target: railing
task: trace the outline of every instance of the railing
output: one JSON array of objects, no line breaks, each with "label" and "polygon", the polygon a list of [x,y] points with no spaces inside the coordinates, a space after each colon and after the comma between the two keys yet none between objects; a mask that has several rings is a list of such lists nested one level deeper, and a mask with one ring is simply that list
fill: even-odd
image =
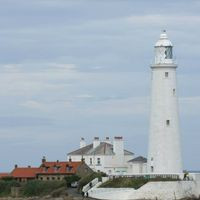
[{"label": "railing", "polygon": [[86,185],[84,186],[82,190],[84,193],[88,192],[88,190],[89,190],[93,187],[98,183],[98,178],[96,178],[94,179]]},{"label": "railing", "polygon": [[152,174],[147,173],[139,174],[140,173],[136,174],[130,174],[126,173],[122,174],[116,173],[112,173],[114,174],[109,175],[109,178],[120,177],[130,177],[135,178],[133,177],[137,178],[142,177],[150,179],[159,177],[164,178],[180,179],[183,179],[184,175],[183,173],[177,174],[160,174],[150,173]]}]

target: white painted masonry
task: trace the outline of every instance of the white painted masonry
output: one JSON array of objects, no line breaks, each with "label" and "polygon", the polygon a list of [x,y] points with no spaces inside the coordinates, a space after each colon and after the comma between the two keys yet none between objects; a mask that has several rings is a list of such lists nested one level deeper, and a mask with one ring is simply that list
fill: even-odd
[{"label": "white painted masonry", "polygon": [[152,80],[151,103],[150,130],[149,139],[148,162],[147,169],[149,173],[182,173],[182,167],[181,152],[180,141],[179,121],[178,110],[177,91],[176,74],[176,70],[177,66],[173,60],[172,44],[168,38],[165,30],[160,36],[160,38],[155,46],[155,61],[153,65],[151,65],[152,73]]},{"label": "white painted masonry", "polygon": [[136,190],[132,188],[96,188],[90,191],[89,192],[89,196],[93,198],[99,199],[112,200],[127,200],[148,199],[169,200],[176,199],[180,199],[188,197],[193,197],[191,196],[199,197],[200,193],[200,181],[173,181],[171,182],[149,182],[140,188]]},{"label": "white painted masonry", "polygon": [[86,143],[84,138],[81,138],[80,143],[80,148],[82,148],[86,146]]},{"label": "white painted masonry", "polygon": [[[88,145],[86,145],[86,141],[82,138],[80,142],[80,148],[72,152],[68,153],[68,160],[76,161],[80,161],[84,159],[86,164],[92,169],[95,171],[99,171],[107,173],[108,175],[115,174],[122,175],[128,172],[128,170],[130,174],[132,172],[127,168],[129,168],[129,164],[128,162],[133,159],[134,159],[134,153],[131,152],[124,149],[124,141],[122,137],[114,137],[113,141],[112,141],[107,137],[103,142],[98,138],[100,137],[95,137],[92,143]],[[131,171],[133,168],[132,166]],[[138,168],[137,165],[136,168]]]}]

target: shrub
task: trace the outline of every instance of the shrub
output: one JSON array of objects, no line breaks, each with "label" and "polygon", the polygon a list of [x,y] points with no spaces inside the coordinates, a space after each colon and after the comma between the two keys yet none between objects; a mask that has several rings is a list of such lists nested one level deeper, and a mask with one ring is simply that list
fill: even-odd
[{"label": "shrub", "polygon": [[26,196],[38,196],[50,194],[53,190],[57,189],[66,185],[66,183],[62,181],[43,181],[33,180],[35,181],[30,181],[26,183],[22,186],[23,195]]},{"label": "shrub", "polygon": [[84,186],[93,180],[93,179],[98,178],[100,182],[103,176],[104,177],[107,175],[104,173],[100,172],[96,173],[98,172],[94,172],[80,179],[78,187],[78,190],[81,191],[83,187]]},{"label": "shrub", "polygon": [[0,196],[6,196],[10,195],[11,191],[11,188],[14,187],[19,187],[20,185],[17,181],[13,180],[7,181],[1,180],[0,183]]},{"label": "shrub", "polygon": [[66,176],[65,179],[66,183],[68,187],[72,187],[71,186],[72,183],[80,180],[80,177],[76,175],[69,175],[71,176]]}]

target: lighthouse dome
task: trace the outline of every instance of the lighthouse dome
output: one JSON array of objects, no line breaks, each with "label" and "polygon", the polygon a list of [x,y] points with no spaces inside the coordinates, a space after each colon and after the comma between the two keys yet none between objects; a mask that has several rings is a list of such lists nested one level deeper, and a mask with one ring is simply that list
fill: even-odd
[{"label": "lighthouse dome", "polygon": [[160,37],[158,41],[156,42],[155,47],[167,46],[170,47],[168,46],[173,46],[171,42],[168,38],[167,33],[166,35],[166,30],[163,30],[161,34],[160,33]]}]

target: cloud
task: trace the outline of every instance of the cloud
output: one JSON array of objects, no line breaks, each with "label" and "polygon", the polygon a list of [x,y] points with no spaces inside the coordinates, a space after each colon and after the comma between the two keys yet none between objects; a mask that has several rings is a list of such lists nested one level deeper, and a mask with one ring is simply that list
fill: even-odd
[{"label": "cloud", "polygon": [[198,116],[199,118],[200,114],[200,96],[192,96],[188,97],[184,97],[180,98],[180,104],[181,110],[181,114],[188,117],[189,116]]},{"label": "cloud", "polygon": [[128,97],[130,98],[120,99],[112,99],[99,102],[94,105],[90,107],[85,110],[88,114],[97,115],[106,115],[104,116],[115,115],[121,116],[128,115],[137,116],[141,115],[146,116],[148,113],[148,102],[149,98],[145,97]]}]

